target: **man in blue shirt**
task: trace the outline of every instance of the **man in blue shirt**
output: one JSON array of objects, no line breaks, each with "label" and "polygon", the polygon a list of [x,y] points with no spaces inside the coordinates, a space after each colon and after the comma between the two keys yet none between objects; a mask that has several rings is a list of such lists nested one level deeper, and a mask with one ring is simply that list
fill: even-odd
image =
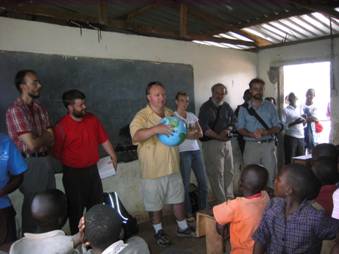
[{"label": "man in blue shirt", "polygon": [[[273,184],[277,169],[277,161],[275,151],[274,135],[280,131],[282,126],[275,108],[273,104],[267,101],[263,100],[264,87],[265,83],[263,80],[256,78],[250,81],[249,85],[252,98],[249,102],[247,107],[242,107],[240,108],[236,126],[239,133],[243,136],[246,143],[243,157],[245,165],[252,164],[259,164],[264,166],[269,172],[269,176],[268,187],[273,188]],[[266,129],[254,115],[253,110],[259,115],[266,124],[268,128]]]},{"label": "man in blue shirt", "polygon": [[23,174],[27,169],[26,163],[22,157],[21,153],[19,152],[14,144],[7,135],[0,133],[0,226],[0,246],[6,243],[14,242],[16,239],[15,212],[8,195],[19,187],[23,180]]}]

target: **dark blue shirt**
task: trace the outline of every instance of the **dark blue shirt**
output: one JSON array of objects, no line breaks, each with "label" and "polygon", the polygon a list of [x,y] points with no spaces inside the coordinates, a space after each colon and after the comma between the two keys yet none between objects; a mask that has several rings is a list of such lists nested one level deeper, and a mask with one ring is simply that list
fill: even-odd
[{"label": "dark blue shirt", "polygon": [[[211,98],[201,106],[199,114],[199,122],[201,126],[204,134],[206,130],[211,129],[215,132],[218,133],[226,129],[234,124],[234,114],[232,109],[229,104],[225,102],[223,103],[219,106],[215,105]],[[219,115],[218,112],[218,108],[219,110]]]},{"label": "dark blue shirt", "polygon": [[[27,170],[27,165],[21,154],[18,150],[15,145],[10,139],[7,135],[0,133],[0,189],[2,189],[8,182],[10,178],[10,175],[17,175],[21,174]],[[0,197],[0,209],[3,208],[10,207],[11,205],[8,195]]]},{"label": "dark blue shirt", "polygon": [[322,240],[334,239],[339,228],[339,221],[326,216],[323,210],[318,210],[317,208],[313,207],[311,201],[305,201],[301,203],[297,210],[286,218],[285,215],[285,209],[286,203],[284,199],[280,198],[273,198],[270,202],[264,213],[262,220],[257,230],[253,236],[253,239],[265,246],[267,254],[273,253],[276,254],[316,254],[320,253]]}]

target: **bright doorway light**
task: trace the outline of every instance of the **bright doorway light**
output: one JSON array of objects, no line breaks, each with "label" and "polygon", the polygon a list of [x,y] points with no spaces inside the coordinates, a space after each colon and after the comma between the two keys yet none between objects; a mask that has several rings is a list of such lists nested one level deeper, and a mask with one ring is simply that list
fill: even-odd
[{"label": "bright doorway light", "polygon": [[[284,85],[284,98],[291,92],[295,93],[298,99],[297,104],[301,105],[305,103],[306,96],[305,95],[307,90],[311,88],[315,89],[315,98],[312,100],[317,108],[317,114],[320,121],[324,128],[322,132],[317,134],[316,139],[317,143],[325,143],[329,142],[329,138],[331,125],[330,118],[330,61],[320,62],[303,64],[291,65],[287,65],[283,67]],[[286,104],[283,106],[287,106]]]}]

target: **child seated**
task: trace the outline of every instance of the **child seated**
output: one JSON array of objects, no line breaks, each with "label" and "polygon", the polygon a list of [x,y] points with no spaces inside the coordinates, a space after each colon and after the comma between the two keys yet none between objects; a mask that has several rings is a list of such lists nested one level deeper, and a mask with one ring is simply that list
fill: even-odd
[{"label": "child seated", "polygon": [[333,206],[332,196],[334,191],[336,190],[336,184],[338,180],[337,165],[336,160],[330,157],[321,157],[313,162],[312,169],[314,173],[320,181],[322,186],[318,195],[315,200],[319,204],[323,207],[327,216],[330,216],[332,212]]},{"label": "child seated", "polygon": [[264,190],[266,186],[268,178],[268,173],[266,169],[258,165],[251,164],[245,167],[241,174],[239,184],[239,190],[243,197],[239,197],[221,204],[213,207],[213,213],[217,223],[221,225],[230,224],[230,231],[231,253],[234,254],[245,254],[253,252],[254,241],[252,240],[252,236],[259,224],[265,209],[269,201],[269,196]]},{"label": "child seated", "polygon": [[311,254],[320,253],[322,240],[327,239],[334,239],[339,228],[339,222],[325,215],[323,209],[319,210],[312,206],[311,200],[315,198],[318,194],[320,189],[320,183],[312,171],[301,165],[293,164],[283,166],[275,181],[275,194],[278,198],[273,198],[270,202],[263,216],[261,223],[253,237],[255,241],[254,254],[271,253],[281,254],[279,253],[290,254],[300,253]]},{"label": "child seated", "polygon": [[76,246],[80,244],[82,240],[80,233],[73,236],[66,236],[64,232],[61,229],[65,223],[67,218],[67,199],[63,192],[56,189],[52,189],[39,193],[37,193],[32,200],[31,209],[32,216],[36,221],[38,226],[37,230],[38,232],[24,233],[24,237],[13,243],[10,249],[10,254],[23,254],[27,253],[42,254],[65,254],[74,253]]}]

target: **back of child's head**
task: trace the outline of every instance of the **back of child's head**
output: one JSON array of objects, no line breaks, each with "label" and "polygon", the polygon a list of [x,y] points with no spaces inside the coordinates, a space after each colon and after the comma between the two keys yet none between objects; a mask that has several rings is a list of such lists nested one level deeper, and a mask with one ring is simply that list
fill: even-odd
[{"label": "back of child's head", "polygon": [[242,170],[239,183],[239,188],[241,193],[244,194],[245,192],[249,194],[255,194],[265,189],[268,179],[268,171],[263,167],[259,165],[255,164],[252,164],[248,165]]},{"label": "back of child's head", "polygon": [[307,200],[311,200],[317,197],[319,193],[321,186],[320,182],[311,169],[301,165],[297,164],[290,164],[283,166],[278,175],[287,174],[287,181],[288,185],[292,188],[294,196],[300,201]]},{"label": "back of child's head", "polygon": [[312,160],[314,161],[320,158],[321,157],[330,157],[335,159],[336,161],[338,157],[338,154],[336,146],[333,144],[327,143],[323,143],[315,146],[312,150]]},{"label": "back of child's head", "polygon": [[85,228],[84,237],[86,241],[88,241],[91,246],[96,249],[105,250],[109,246],[115,242],[119,240],[119,236],[122,229],[122,225],[120,219],[113,209],[105,205],[99,204],[94,206],[87,211],[85,215]]},{"label": "back of child's head", "polygon": [[321,157],[319,158],[313,162],[312,169],[314,173],[320,181],[322,185],[332,185],[338,182],[337,162],[334,158],[330,157]]},{"label": "back of child's head", "polygon": [[34,197],[32,201],[31,208],[32,216],[37,223],[41,231],[45,231],[59,229],[65,224],[67,217],[67,200],[65,194],[61,191],[56,189],[53,189],[38,193]]}]

